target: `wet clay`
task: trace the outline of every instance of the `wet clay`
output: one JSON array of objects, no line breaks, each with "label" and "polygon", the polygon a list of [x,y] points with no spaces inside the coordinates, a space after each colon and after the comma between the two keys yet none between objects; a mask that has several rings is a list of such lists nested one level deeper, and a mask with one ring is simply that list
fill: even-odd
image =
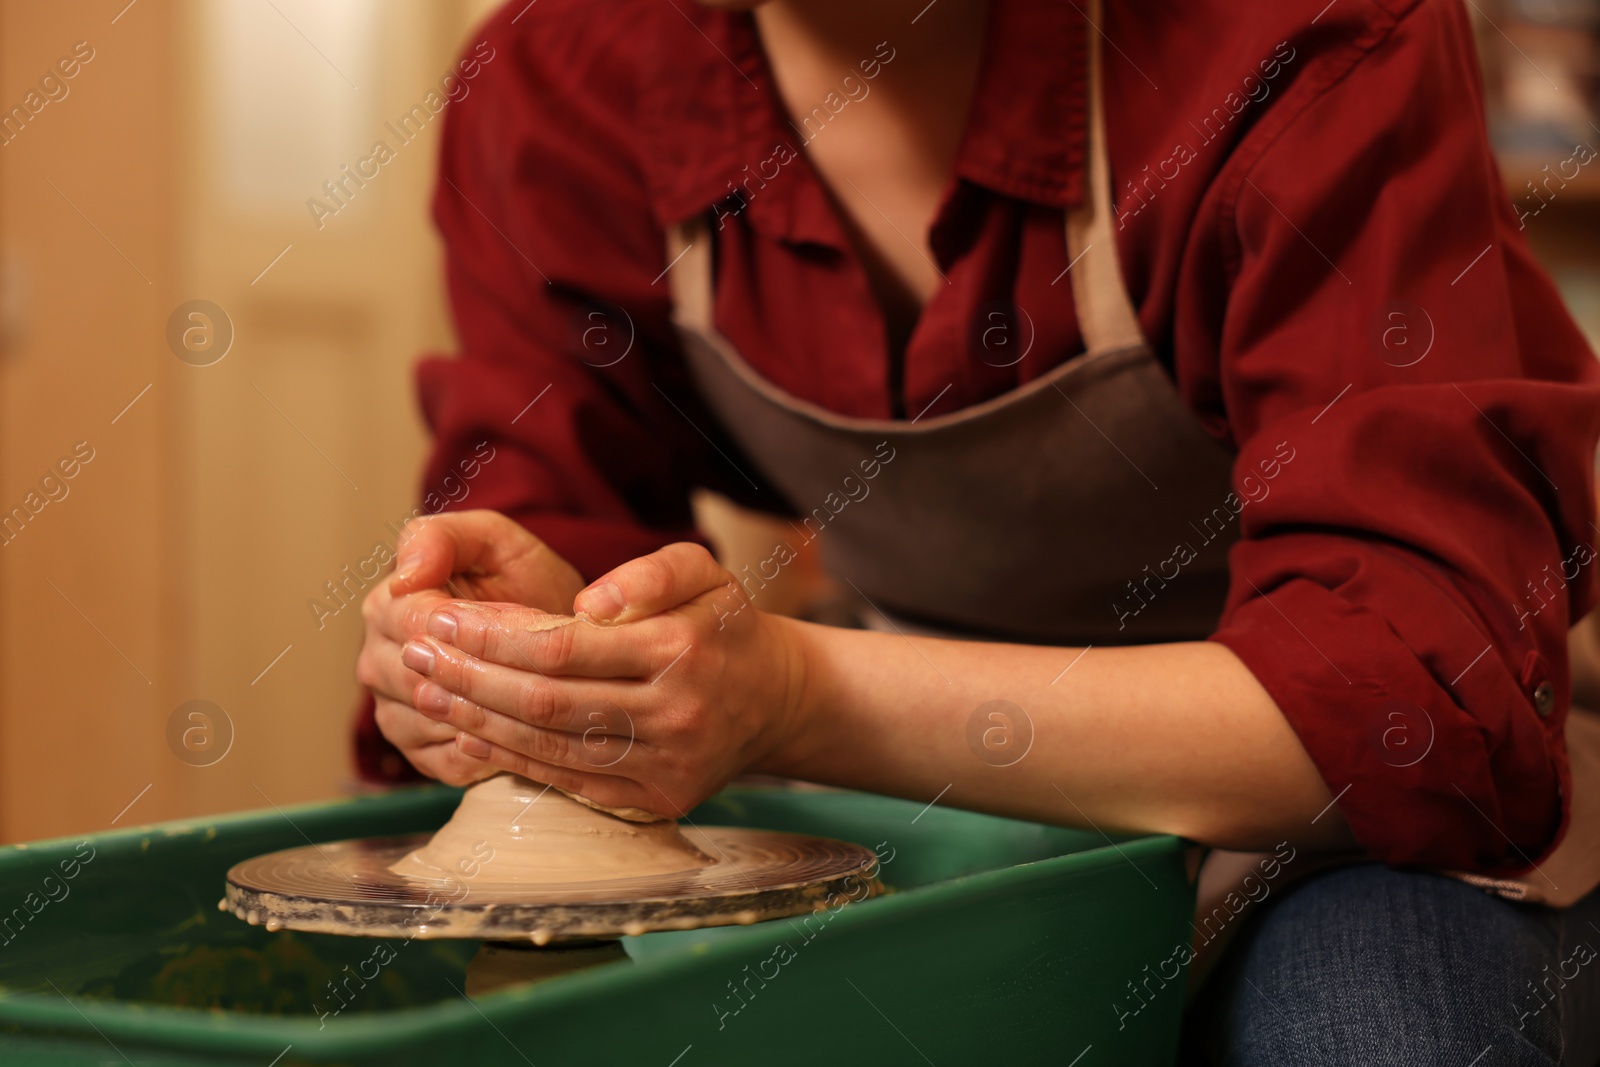
[{"label": "wet clay", "polygon": [[452,818],[428,843],[395,863],[390,870],[407,878],[430,882],[458,882],[468,875],[475,886],[525,886],[656,876],[699,870],[715,861],[688,841],[673,821],[638,822],[621,819],[555,790],[513,774],[501,774],[470,787]]}]

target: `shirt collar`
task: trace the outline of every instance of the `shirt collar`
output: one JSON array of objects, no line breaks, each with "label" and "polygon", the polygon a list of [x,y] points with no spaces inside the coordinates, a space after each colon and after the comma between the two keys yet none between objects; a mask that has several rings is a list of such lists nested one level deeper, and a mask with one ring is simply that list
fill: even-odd
[{"label": "shirt collar", "polygon": [[[644,154],[641,165],[658,221],[669,225],[720,206],[789,241],[837,244],[839,233],[820,183],[786,172],[804,170],[803,138],[786,120],[750,14],[668,2],[655,9],[664,22],[656,39],[665,42],[640,69],[639,105]],[[1086,144],[1085,21],[1072,7],[1055,0],[993,0],[979,76],[955,168],[955,177],[1014,198],[1062,210],[1082,201]],[[753,194],[742,199],[728,199],[747,187]]]},{"label": "shirt collar", "polygon": [[1008,196],[1054,208],[1075,207],[1082,201],[1086,144],[1086,22],[1073,5],[1051,0],[992,0],[979,78],[956,164],[957,176]]}]

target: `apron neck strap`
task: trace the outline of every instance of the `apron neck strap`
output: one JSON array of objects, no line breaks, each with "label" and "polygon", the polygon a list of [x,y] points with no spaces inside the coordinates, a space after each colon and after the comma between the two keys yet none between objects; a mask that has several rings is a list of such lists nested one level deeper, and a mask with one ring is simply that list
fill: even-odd
[{"label": "apron neck strap", "polygon": [[712,243],[708,215],[701,213],[667,227],[667,274],[674,318],[679,324],[701,332],[713,333],[713,290]]},{"label": "apron neck strap", "polygon": [[1075,310],[1086,351],[1117,349],[1145,343],[1139,320],[1121,277],[1113,219],[1113,202],[1105,123],[1102,59],[1102,0],[1087,0],[1086,7],[1086,55],[1088,146],[1087,183],[1083,203],[1066,214],[1066,241]]},{"label": "apron neck strap", "polygon": [[[1086,352],[1105,351],[1145,344],[1136,312],[1121,278],[1113,221],[1111,182],[1105,130],[1101,61],[1101,0],[1087,0],[1085,5],[1088,24],[1086,56],[1088,143],[1088,178],[1083,204],[1066,214],[1066,241],[1071,289]],[[669,285],[676,317],[684,324],[707,330],[712,324],[712,243],[708,216],[701,214],[667,228]]]}]

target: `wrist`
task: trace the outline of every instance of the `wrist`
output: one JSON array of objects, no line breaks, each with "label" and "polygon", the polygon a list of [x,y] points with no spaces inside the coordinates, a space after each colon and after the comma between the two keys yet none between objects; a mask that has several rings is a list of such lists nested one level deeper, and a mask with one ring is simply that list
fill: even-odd
[{"label": "wrist", "polygon": [[776,645],[775,664],[780,685],[772,700],[772,706],[757,759],[749,766],[752,771],[794,777],[803,777],[799,769],[806,764],[805,753],[816,715],[816,691],[819,678],[815,636],[816,626],[783,616],[766,615],[762,617],[769,627]]}]

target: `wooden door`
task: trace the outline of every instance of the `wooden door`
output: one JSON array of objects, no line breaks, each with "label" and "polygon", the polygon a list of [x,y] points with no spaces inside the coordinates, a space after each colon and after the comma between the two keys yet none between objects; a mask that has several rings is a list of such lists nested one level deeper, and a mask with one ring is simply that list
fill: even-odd
[{"label": "wooden door", "polygon": [[[16,840],[334,795],[345,781],[359,619],[354,608],[318,622],[307,603],[393,532],[384,525],[411,508],[422,445],[408,369],[421,350],[451,348],[427,207],[441,115],[432,120],[332,217],[316,218],[307,204],[384,135],[385,125],[437,88],[483,3],[388,0],[109,0],[69,4],[0,0],[0,101],[47,100],[0,149],[0,501],[22,509],[0,551],[0,839]],[[72,78],[57,63],[78,55]]]}]

